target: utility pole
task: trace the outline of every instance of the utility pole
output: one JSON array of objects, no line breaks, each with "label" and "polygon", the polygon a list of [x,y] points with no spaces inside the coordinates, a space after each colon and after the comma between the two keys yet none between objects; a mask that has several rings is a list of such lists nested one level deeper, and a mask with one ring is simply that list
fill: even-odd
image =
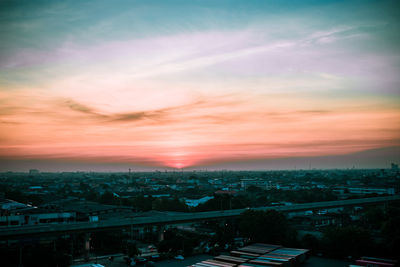
[{"label": "utility pole", "polygon": [[23,267],[22,260],[22,248],[23,250],[22,243],[19,248],[19,266],[22,267]]}]

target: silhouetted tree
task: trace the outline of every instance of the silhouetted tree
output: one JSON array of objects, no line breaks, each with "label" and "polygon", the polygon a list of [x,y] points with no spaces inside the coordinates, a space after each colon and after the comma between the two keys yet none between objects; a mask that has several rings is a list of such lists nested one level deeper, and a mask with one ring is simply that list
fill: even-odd
[{"label": "silhouetted tree", "polygon": [[380,207],[372,207],[368,209],[367,209],[364,214],[363,217],[364,223],[365,223],[367,227],[372,229],[377,230],[381,229],[383,223],[385,219],[384,212]]},{"label": "silhouetted tree", "polygon": [[290,233],[288,224],[287,219],[284,214],[274,210],[258,211],[249,210],[245,212],[240,216],[239,230],[241,234],[246,237],[250,238],[252,242],[260,242],[282,244],[286,243],[288,239],[289,231]]},{"label": "silhouetted tree", "polygon": [[309,234],[307,234],[303,236],[300,243],[302,247],[307,249],[311,250],[311,253],[314,253],[320,250],[320,245],[321,247],[320,241],[318,238],[313,235]]},{"label": "silhouetted tree", "polygon": [[137,210],[144,211],[148,211],[152,210],[152,203],[154,199],[155,198],[149,197],[139,196],[135,198],[134,198],[132,202],[132,204]]},{"label": "silhouetted tree", "polygon": [[342,257],[349,256],[358,257],[364,255],[371,255],[372,248],[374,247],[374,242],[371,237],[367,230],[357,226],[348,226],[344,227],[336,227],[328,228],[324,233],[323,240],[322,240],[325,251],[326,254],[333,257]]},{"label": "silhouetted tree", "polygon": [[388,257],[396,258],[396,259],[400,260],[400,254],[398,253],[400,250],[400,227],[399,229],[400,221],[400,208],[394,206],[388,208],[382,228],[382,233],[384,237],[384,244],[386,248],[386,252]]},{"label": "silhouetted tree", "polygon": [[105,192],[104,194],[100,196],[99,201],[99,202],[103,204],[107,204],[112,205],[117,203],[117,199],[116,198],[113,194],[114,193],[109,192]]},{"label": "silhouetted tree", "polygon": [[178,198],[176,198],[171,200],[169,199],[157,199],[153,201],[153,208],[154,210],[165,211],[178,211],[183,212],[188,210],[188,208],[185,203],[181,202]]}]

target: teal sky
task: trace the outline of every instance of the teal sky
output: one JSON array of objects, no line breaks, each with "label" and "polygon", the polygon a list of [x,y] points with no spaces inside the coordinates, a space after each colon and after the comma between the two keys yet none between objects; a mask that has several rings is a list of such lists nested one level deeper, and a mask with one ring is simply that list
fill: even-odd
[{"label": "teal sky", "polygon": [[[0,67],[2,73],[0,82],[6,85],[14,85],[22,83],[39,83],[45,78],[38,70],[43,70],[48,79],[57,78],[85,65],[91,68],[95,59],[88,49],[112,43],[169,36],[198,34],[206,32],[223,32],[233,35],[249,34],[249,43],[244,45],[257,47],[278,40],[282,42],[301,41],[305,44],[315,42],[327,45],[317,48],[327,56],[349,58],[370,56],[366,60],[389,61],[389,65],[363,70],[348,69],[344,66],[322,66],[314,62],[309,66],[299,66],[300,71],[313,71],[318,68],[323,72],[332,72],[352,76],[363,76],[380,71],[379,77],[374,77],[374,83],[386,83],[377,93],[397,93],[399,64],[398,47],[400,47],[399,24],[399,5],[397,1],[1,1],[0,6],[0,31],[2,38],[0,46]],[[118,60],[120,56],[111,56],[112,60]],[[232,46],[238,41],[232,38]],[[205,42],[213,43],[212,37]],[[108,49],[105,53],[116,53]],[[334,54],[331,50],[331,46],[335,47]],[[173,44],[179,49],[179,44]]]}]

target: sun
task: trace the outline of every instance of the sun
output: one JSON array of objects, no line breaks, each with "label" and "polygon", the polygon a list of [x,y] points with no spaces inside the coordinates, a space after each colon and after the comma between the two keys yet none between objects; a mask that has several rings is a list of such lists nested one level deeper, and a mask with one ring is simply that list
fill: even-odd
[{"label": "sun", "polygon": [[175,163],[175,168],[180,169],[182,169],[185,165],[183,163],[179,162],[177,163]]}]

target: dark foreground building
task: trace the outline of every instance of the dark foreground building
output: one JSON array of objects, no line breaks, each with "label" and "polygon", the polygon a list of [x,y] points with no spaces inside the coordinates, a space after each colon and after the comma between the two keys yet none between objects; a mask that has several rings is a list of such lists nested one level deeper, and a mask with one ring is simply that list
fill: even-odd
[{"label": "dark foreground building", "polygon": [[222,267],[220,266],[229,267],[253,267],[276,266],[297,266],[304,262],[308,257],[308,250],[304,249],[287,248],[277,245],[275,245],[256,243],[230,252],[230,256],[224,255],[217,256],[212,259],[206,260],[190,266],[193,267]]}]

